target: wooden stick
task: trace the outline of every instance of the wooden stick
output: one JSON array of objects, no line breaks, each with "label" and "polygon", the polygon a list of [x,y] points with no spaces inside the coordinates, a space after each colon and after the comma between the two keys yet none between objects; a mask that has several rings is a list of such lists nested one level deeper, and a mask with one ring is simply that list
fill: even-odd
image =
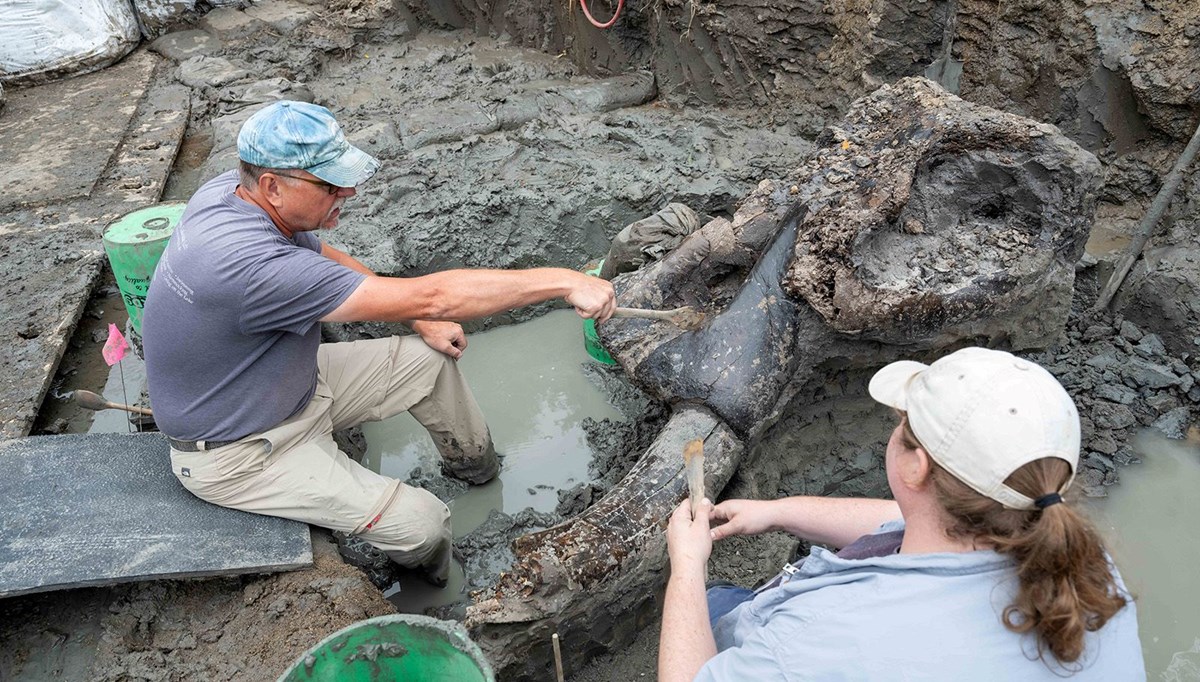
[{"label": "wooden stick", "polygon": [[153,416],[152,410],[145,408],[112,402],[105,399],[96,393],[80,389],[77,389],[72,392],[72,397],[76,404],[85,409],[94,410],[117,409],[148,416]]},{"label": "wooden stick", "polygon": [[558,634],[554,633],[552,636],[552,641],[556,672],[557,682],[564,682],[564,673],[559,638]]},{"label": "wooden stick", "polygon": [[614,312],[613,317],[622,318],[635,318],[655,320],[668,322],[683,329],[692,330],[697,329],[702,326],[705,318],[704,314],[690,307],[685,306],[670,310],[656,310],[633,308],[617,307]]},{"label": "wooden stick", "polygon": [[1192,138],[1172,170],[1168,175],[1146,214],[1140,223],[1134,240],[1120,260],[1095,303],[1094,310],[1098,311],[1107,308],[1145,247],[1155,227],[1169,206],[1172,198],[1183,177],[1183,173],[1200,151],[1200,126],[1198,126]]},{"label": "wooden stick", "polygon": [[699,507],[705,496],[704,485],[704,456],[702,439],[696,439],[687,443],[683,453],[685,464],[686,479],[688,484],[690,504],[693,518],[697,515]]}]

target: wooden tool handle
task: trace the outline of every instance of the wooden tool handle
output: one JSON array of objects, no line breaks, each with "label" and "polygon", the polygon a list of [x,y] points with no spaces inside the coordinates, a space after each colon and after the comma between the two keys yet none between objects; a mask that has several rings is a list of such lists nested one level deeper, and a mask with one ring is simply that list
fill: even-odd
[{"label": "wooden tool handle", "polygon": [[73,400],[81,407],[92,410],[117,409],[148,416],[154,416],[150,409],[111,402],[105,399],[101,396],[93,392],[80,389],[76,389],[73,393]]},{"label": "wooden tool handle", "polygon": [[698,512],[701,501],[705,498],[704,481],[704,462],[703,439],[694,439],[686,444],[684,451],[685,471],[689,494],[691,511],[694,518]]},{"label": "wooden tool handle", "polygon": [[613,317],[624,318],[636,318],[667,321],[672,321],[678,310],[656,310],[632,308],[617,307],[614,312]]}]

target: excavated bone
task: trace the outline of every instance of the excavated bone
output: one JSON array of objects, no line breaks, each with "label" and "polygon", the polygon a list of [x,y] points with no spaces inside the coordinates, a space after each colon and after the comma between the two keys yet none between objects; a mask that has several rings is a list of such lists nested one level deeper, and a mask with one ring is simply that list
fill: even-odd
[{"label": "excavated bone", "polygon": [[1100,177],[1097,160],[1049,126],[967,103],[924,79],[906,79],[855,102],[841,125],[825,130],[818,148],[788,179],[761,182],[729,220],[713,219],[660,261],[614,280],[622,305],[663,309],[688,305],[706,312],[709,323],[697,332],[640,320],[611,320],[599,326],[601,339],[634,381],[675,408],[668,426],[630,474],[596,505],[563,525],[516,540],[514,567],[468,608],[467,624],[504,679],[545,679],[548,670],[550,633],[559,632],[569,652],[568,670],[596,651],[626,643],[660,579],[664,560],[662,529],[671,510],[687,495],[681,454],[684,442],[700,433],[712,458],[706,486],[716,495],[740,459],[805,383],[846,367],[864,367],[968,342],[1021,348],[1042,345],[1060,334],[1069,308],[1074,272],[1091,224]]},{"label": "excavated bone", "polygon": [[837,200],[807,215],[784,286],[795,298],[805,300],[838,332],[893,343],[942,347],[964,338],[1005,338],[1015,347],[1041,347],[1061,333],[1074,282],[1074,265],[1082,255],[1093,218],[1101,170],[1098,160],[1050,126],[966,102],[924,79],[912,77],[856,101],[839,128],[825,131],[818,150],[798,173],[806,179],[806,193],[833,186]]},{"label": "excavated bone", "polygon": [[[715,411],[739,434],[754,441],[818,364],[864,357],[880,363],[898,353],[941,348],[967,340],[1021,348],[1045,345],[1061,333],[1073,289],[1074,269],[1090,228],[1100,176],[1098,161],[1050,126],[965,102],[925,79],[912,77],[855,102],[843,123],[824,132],[817,149],[786,182],[763,182],[729,223],[714,221],[684,241],[676,251],[655,265],[615,281],[620,299],[632,305],[692,305],[708,312],[710,326],[690,334],[622,319],[600,325],[601,340],[638,385],[667,402],[701,402]],[[748,258],[759,259],[748,272],[743,265]]]},{"label": "excavated bone", "polygon": [[[706,490],[721,490],[738,465],[745,447],[718,418],[703,408],[686,407],[677,410],[641,459],[618,485],[588,510],[558,526],[517,538],[513,547],[517,559],[511,571],[502,573],[496,585],[474,596],[474,603],[468,607],[465,624],[506,680],[524,674],[536,680],[545,677],[527,652],[548,645],[551,633],[558,631],[568,650],[573,644],[594,639],[594,635],[573,633],[598,622],[619,623],[640,607],[644,611],[654,599],[653,591],[645,588],[662,568],[662,535],[665,519],[687,492],[682,454],[686,443],[699,437],[704,440]],[[567,658],[582,662],[581,651],[573,651]]]}]

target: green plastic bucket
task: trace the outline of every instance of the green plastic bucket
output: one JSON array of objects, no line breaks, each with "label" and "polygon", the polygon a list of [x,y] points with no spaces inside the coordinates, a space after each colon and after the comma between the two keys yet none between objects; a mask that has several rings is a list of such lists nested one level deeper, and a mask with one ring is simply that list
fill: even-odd
[{"label": "green plastic bucket", "polygon": [[[600,341],[594,320],[587,319],[583,321],[584,341],[585,349],[589,356],[598,362],[609,365],[617,364],[616,360],[609,354]],[[605,260],[601,259],[592,267],[584,270],[586,275],[598,276]]]},{"label": "green plastic bucket", "polygon": [[103,234],[103,245],[120,291],[131,323],[135,331],[141,332],[142,312],[152,276],[171,235],[185,208],[185,202],[169,202],[140,209],[115,220],[105,227]]},{"label": "green plastic bucket", "polygon": [[279,678],[278,682],[363,682],[411,680],[415,681],[494,682],[493,672],[482,653],[460,624],[420,615],[396,614],[372,618],[356,623],[329,636],[307,651]]}]

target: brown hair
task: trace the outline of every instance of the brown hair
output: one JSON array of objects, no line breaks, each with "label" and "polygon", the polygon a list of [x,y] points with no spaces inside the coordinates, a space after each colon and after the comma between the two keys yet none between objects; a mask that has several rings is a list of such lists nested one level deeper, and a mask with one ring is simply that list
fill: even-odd
[{"label": "brown hair", "polygon": [[[1083,653],[1085,632],[1097,631],[1128,602],[1117,586],[1100,538],[1093,525],[1068,504],[1054,504],[1043,509],[1025,510],[1009,509],[973,490],[931,459],[931,478],[936,497],[947,516],[947,535],[957,539],[971,539],[1015,559],[1019,584],[1014,602],[1006,607],[1001,618],[1006,627],[1016,633],[1035,632],[1040,658],[1048,651],[1061,663],[1075,663]],[[1030,462],[1017,470],[1004,482],[1011,488],[1034,499],[1059,491],[1071,475],[1068,462],[1049,456]],[[906,446],[921,447],[906,418],[902,414],[902,431]]]}]

